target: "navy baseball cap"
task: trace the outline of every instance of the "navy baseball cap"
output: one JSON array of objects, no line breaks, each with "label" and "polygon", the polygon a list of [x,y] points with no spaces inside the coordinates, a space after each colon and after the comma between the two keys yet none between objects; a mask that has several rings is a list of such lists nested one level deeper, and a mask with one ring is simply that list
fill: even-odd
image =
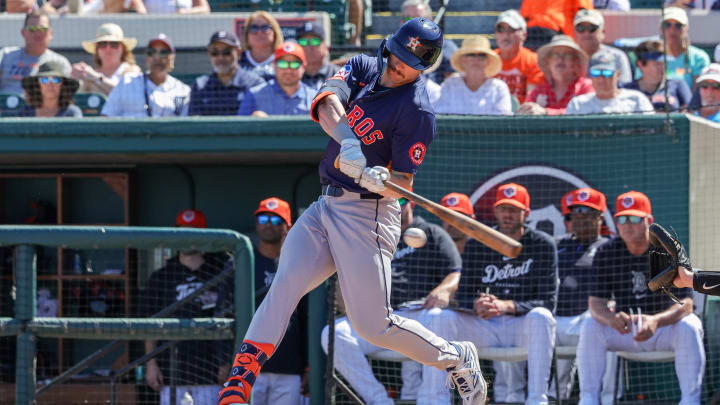
[{"label": "navy baseball cap", "polygon": [[164,44],[169,48],[171,52],[175,53],[175,49],[170,38],[170,37],[163,33],[160,33],[155,37],[151,39],[148,43],[148,47],[151,47],[154,42],[160,42]]},{"label": "navy baseball cap", "polygon": [[296,37],[299,38],[304,35],[311,34],[316,36],[325,41],[325,31],[322,25],[321,25],[316,22],[309,21],[304,23],[302,27],[300,27],[297,31]]},{"label": "navy baseball cap", "polygon": [[216,42],[220,42],[234,47],[240,47],[240,43],[235,35],[227,31],[222,30],[216,32],[212,35],[210,40],[208,46]]}]

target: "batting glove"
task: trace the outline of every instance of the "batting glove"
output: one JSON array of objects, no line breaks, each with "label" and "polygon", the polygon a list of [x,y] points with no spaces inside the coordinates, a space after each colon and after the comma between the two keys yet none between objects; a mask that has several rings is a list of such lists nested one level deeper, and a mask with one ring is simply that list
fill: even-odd
[{"label": "batting glove", "polygon": [[361,149],[360,142],[358,139],[345,139],[341,142],[341,146],[339,156],[339,170],[344,174],[358,181],[366,167],[366,159]]},{"label": "batting glove", "polygon": [[388,169],[382,166],[376,166],[372,167],[366,167],[363,171],[359,183],[360,186],[374,193],[379,193],[385,190],[386,188],[384,181],[388,180],[390,176]]}]

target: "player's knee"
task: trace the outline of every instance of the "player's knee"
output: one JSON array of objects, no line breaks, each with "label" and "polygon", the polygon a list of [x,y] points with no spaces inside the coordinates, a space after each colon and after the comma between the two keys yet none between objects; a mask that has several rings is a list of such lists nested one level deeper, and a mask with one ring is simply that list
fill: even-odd
[{"label": "player's knee", "polygon": [[530,323],[537,326],[545,326],[556,327],[556,321],[552,313],[547,308],[541,307],[536,308],[528,312],[527,316]]},{"label": "player's knee", "polygon": [[682,340],[694,340],[701,341],[703,336],[702,324],[699,318],[695,314],[690,314],[679,321],[676,327],[677,331],[678,338]]},{"label": "player's knee", "polygon": [[602,336],[603,332],[602,330],[604,325],[599,322],[591,316],[587,316],[582,322],[580,329],[580,340],[583,340],[583,337],[594,336]]}]

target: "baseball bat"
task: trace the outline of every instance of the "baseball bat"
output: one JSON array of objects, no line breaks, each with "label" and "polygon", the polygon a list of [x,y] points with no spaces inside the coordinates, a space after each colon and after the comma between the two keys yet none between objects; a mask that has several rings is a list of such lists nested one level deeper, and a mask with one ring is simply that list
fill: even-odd
[{"label": "baseball bat", "polygon": [[[522,245],[517,241],[486,225],[479,222],[472,218],[445,207],[408,190],[387,180],[383,182],[387,188],[404,197],[410,201],[414,202],[442,220],[448,223],[470,237],[482,243],[507,257],[515,258],[522,252]],[[335,168],[339,168],[339,154],[334,161]]]},{"label": "baseball bat", "polygon": [[522,246],[519,242],[496,230],[474,219],[443,206],[423,197],[389,181],[383,182],[387,188],[404,197],[410,201],[414,202],[442,220],[448,223],[472,238],[473,238],[507,257],[515,258],[522,252]]}]

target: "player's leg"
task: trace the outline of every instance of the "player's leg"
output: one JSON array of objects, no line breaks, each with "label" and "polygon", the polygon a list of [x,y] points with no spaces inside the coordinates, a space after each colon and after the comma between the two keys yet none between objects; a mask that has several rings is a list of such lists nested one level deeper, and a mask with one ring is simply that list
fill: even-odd
[{"label": "player's leg", "polygon": [[[618,360],[617,352],[612,351],[608,351],[606,355],[606,366],[602,381],[601,400],[601,405],[614,405],[616,401],[614,398],[616,392],[615,387],[617,372],[617,368],[620,367],[619,374],[623,375],[622,365]],[[617,396],[618,400],[622,396],[623,386],[623,380],[621,377],[618,381]]]},{"label": "player's leg", "polygon": [[252,391],[253,405],[271,405],[271,402],[269,402],[269,392],[272,380],[273,374],[271,373],[263,373],[258,376],[253,386]]},{"label": "player's leg", "polygon": [[507,330],[508,335],[514,337],[515,345],[528,347],[528,392],[525,404],[542,404],[548,402],[547,391],[551,371],[556,331],[556,321],[552,314],[547,308],[537,307],[523,316],[515,317],[508,317],[509,330]]},{"label": "player's leg", "polygon": [[220,390],[220,385],[201,385],[199,386],[190,386],[190,392],[193,399],[193,404],[211,404],[216,401]]},{"label": "player's leg", "polygon": [[494,398],[496,402],[521,403],[525,401],[526,373],[527,361],[515,362],[493,361],[493,367],[495,371],[495,378],[493,382],[493,388]]},{"label": "player's leg", "polygon": [[691,314],[674,324],[659,328],[656,333],[657,339],[654,350],[675,350],[675,367],[681,391],[681,405],[693,405],[700,404],[702,383],[706,360],[703,342],[703,331],[700,319],[695,314]]},{"label": "player's leg", "polygon": [[[418,397],[418,393],[422,384],[422,370],[424,366],[420,363],[413,361],[403,361],[401,367],[401,374],[402,384],[400,396],[400,400],[411,401],[416,401]],[[440,316],[443,310],[440,308],[431,308],[433,309],[410,310],[395,311],[395,313],[404,317],[415,320],[423,325],[427,326],[433,317]]]},{"label": "player's leg", "polygon": [[302,379],[300,375],[293,375],[272,373],[272,377],[271,384],[268,390],[268,405],[296,405],[300,404],[301,398],[301,393]]},{"label": "player's leg", "polygon": [[[556,316],[556,346],[577,346],[579,338],[579,330],[580,324],[584,318],[584,314],[576,316]],[[557,359],[557,373],[559,384],[559,390],[561,399],[568,399],[572,391],[572,387],[576,370],[574,359]],[[553,378],[549,392],[549,396],[555,396],[557,392]]]},{"label": "player's leg", "polygon": [[331,275],[334,271],[333,261],[329,251],[326,235],[320,220],[324,202],[320,199],[309,207],[300,217],[288,233],[282,248],[276,275],[266,296],[254,315],[243,342],[235,356],[230,377],[218,399],[220,405],[236,403],[247,403],[252,386],[263,364],[272,354],[284,335],[291,316],[300,299],[309,291],[316,287]]},{"label": "player's leg", "polygon": [[[334,357],[334,366],[368,405],[390,405],[394,403],[388,396],[385,388],[375,377],[368,361],[365,355],[384,350],[369,343],[357,335],[346,316],[336,320],[335,324]],[[321,344],[326,354],[328,347],[329,327],[325,326],[321,334]]]}]

